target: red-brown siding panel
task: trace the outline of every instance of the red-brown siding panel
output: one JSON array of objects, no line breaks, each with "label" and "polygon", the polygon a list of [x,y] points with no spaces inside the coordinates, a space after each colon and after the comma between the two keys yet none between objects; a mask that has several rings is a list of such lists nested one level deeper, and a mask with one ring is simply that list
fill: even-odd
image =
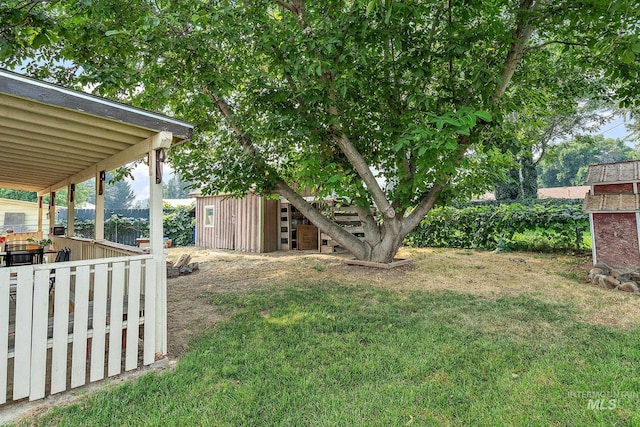
[{"label": "red-brown siding panel", "polygon": [[640,267],[640,253],[636,220],[636,213],[594,213],[593,216],[596,252],[597,262],[605,262],[610,266],[616,268],[635,268]]},{"label": "red-brown siding panel", "polygon": [[621,184],[614,184],[594,185],[594,194],[603,194],[612,193],[616,194],[621,193],[634,193],[634,188],[633,183],[623,183]]}]

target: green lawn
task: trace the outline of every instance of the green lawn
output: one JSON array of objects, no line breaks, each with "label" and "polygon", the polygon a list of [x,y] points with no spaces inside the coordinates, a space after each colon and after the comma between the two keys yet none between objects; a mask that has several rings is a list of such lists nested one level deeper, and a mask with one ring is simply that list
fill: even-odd
[{"label": "green lawn", "polygon": [[361,286],[343,286],[330,282],[312,282],[266,291],[210,297],[210,303],[235,312],[231,319],[195,342],[173,371],[149,374],[68,407],[55,408],[39,420],[28,420],[36,425],[131,425],[316,426],[497,425],[534,426],[640,425],[640,330],[621,330],[581,323],[574,319],[576,308],[565,304],[548,304],[526,296],[494,299],[449,292],[424,292],[402,293]]}]

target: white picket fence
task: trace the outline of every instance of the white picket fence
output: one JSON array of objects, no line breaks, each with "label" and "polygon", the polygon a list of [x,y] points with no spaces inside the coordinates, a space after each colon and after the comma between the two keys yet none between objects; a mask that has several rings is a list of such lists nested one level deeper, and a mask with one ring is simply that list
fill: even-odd
[{"label": "white picket fence", "polygon": [[148,365],[154,362],[156,349],[156,330],[157,310],[161,308],[156,279],[158,261],[151,255],[133,256],[0,268],[0,403],[27,398],[35,400],[111,376],[138,368],[139,364]]}]

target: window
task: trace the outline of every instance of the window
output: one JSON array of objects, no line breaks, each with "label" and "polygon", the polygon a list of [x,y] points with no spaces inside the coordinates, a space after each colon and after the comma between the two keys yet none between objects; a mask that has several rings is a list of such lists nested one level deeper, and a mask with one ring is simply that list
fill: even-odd
[{"label": "window", "polygon": [[215,206],[205,206],[204,209],[204,226],[207,227],[214,227],[215,223]]}]

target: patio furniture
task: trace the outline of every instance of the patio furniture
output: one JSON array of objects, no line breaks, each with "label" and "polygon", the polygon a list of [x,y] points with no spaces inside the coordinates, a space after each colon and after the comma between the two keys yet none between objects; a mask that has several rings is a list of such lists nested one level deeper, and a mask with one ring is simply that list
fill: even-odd
[{"label": "patio furniture", "polygon": [[23,265],[42,264],[44,259],[44,248],[40,247],[37,249],[9,250],[5,250],[5,256],[4,254],[5,264],[7,267]]},{"label": "patio furniture", "polygon": [[[66,247],[58,251],[55,259],[54,263],[70,261],[70,254],[71,250]],[[54,287],[55,283],[55,269],[51,269],[50,276],[49,283],[50,281],[49,293],[51,293]]]}]

